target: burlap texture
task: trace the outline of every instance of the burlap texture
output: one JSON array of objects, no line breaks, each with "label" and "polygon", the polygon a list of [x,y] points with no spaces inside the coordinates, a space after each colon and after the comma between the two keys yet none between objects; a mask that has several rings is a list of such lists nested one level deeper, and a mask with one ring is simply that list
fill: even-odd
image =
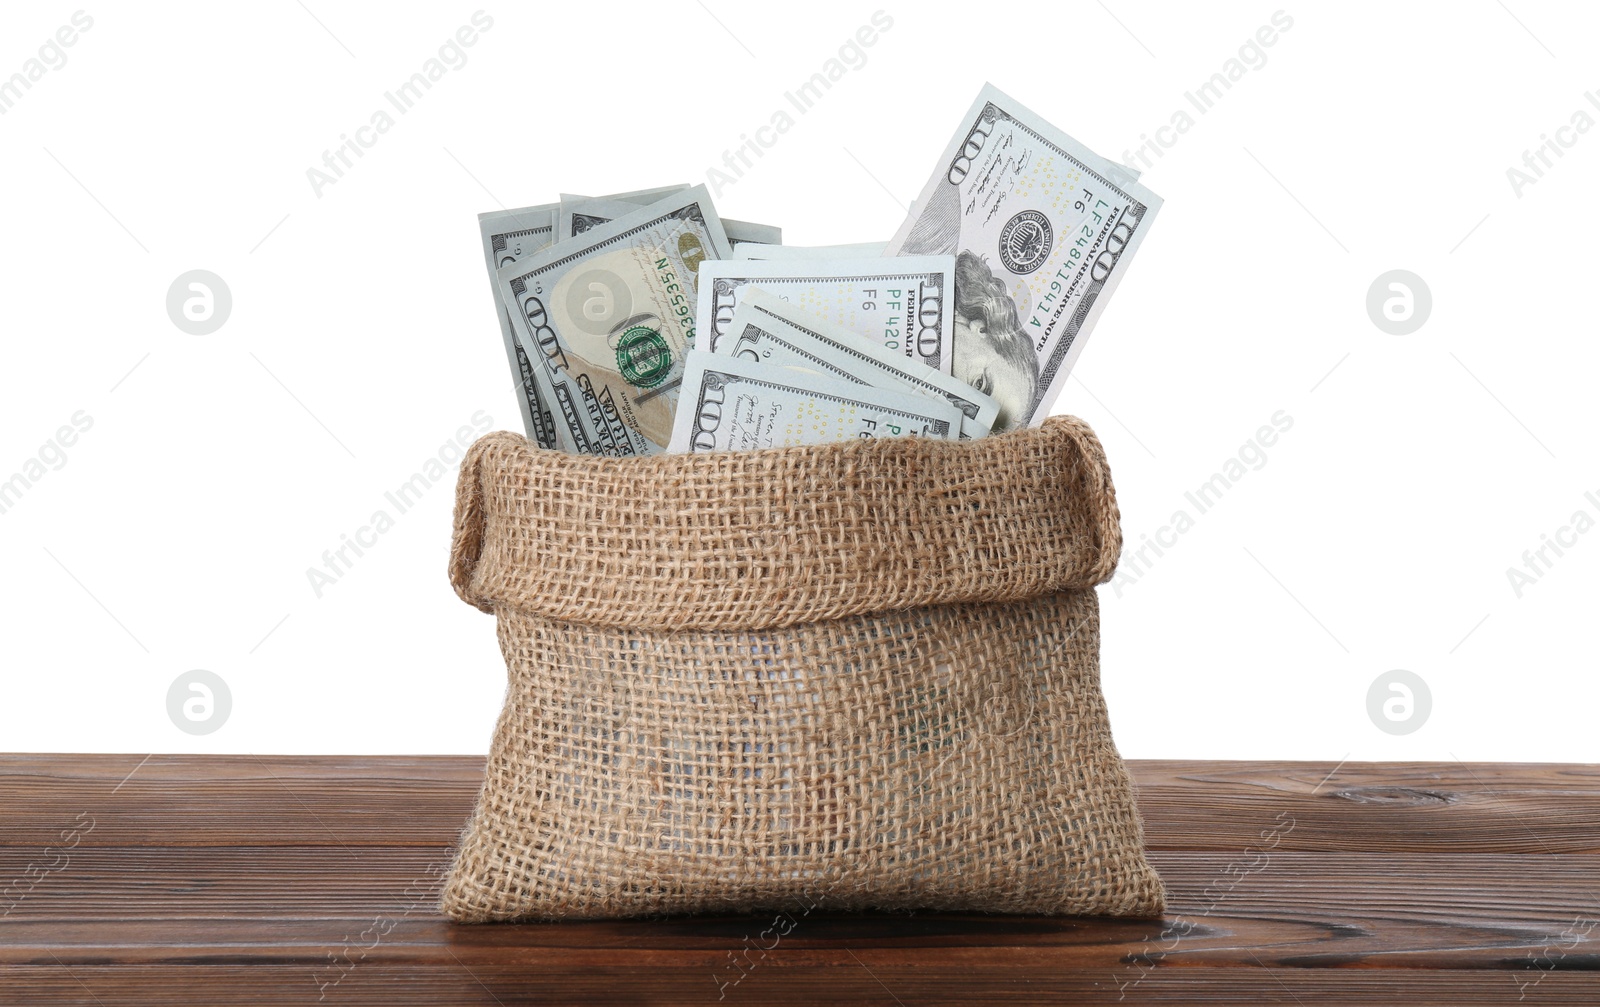
[{"label": "burlap texture", "polygon": [[536,449],[514,433],[489,434],[474,445],[460,470],[450,577],[462,598],[495,615],[510,682],[477,807],[464,832],[440,907],[459,922],[782,909],[802,899],[833,909],[929,909],[1058,914],[1159,915],[1165,892],[1143,856],[1141,823],[1111,734],[1099,684],[1097,584],[1111,576],[1120,548],[1118,513],[1104,454],[1087,424],[1063,416],[1036,428],[968,442],[884,439],[765,451],[610,460]]}]

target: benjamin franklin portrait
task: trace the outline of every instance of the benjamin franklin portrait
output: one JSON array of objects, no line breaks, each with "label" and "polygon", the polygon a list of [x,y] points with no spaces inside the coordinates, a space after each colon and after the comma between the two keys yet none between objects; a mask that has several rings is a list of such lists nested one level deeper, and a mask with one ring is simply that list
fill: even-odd
[{"label": "benjamin franklin portrait", "polygon": [[957,254],[955,274],[956,313],[952,375],[998,401],[1000,410],[992,431],[996,433],[1026,425],[1037,391],[1039,372],[1037,358],[1019,320],[1015,304],[1004,283],[994,276],[984,259],[967,249]]}]

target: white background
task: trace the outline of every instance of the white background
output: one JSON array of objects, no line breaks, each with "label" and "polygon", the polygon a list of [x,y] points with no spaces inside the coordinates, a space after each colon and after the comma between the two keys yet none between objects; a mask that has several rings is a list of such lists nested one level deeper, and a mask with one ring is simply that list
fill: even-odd
[{"label": "white background", "polygon": [[[781,225],[790,244],[871,241],[891,236],[984,79],[1113,159],[1159,127],[1272,16],[1277,4],[805,5],[664,3],[485,6],[493,29],[338,182],[315,193],[306,172],[470,20],[478,4],[105,5],[73,48],[2,116],[0,481],[17,471],[80,409],[94,425],[0,520],[0,750],[481,753],[487,748],[504,680],[491,618],[458,602],[445,580],[453,472],[318,599],[306,576],[477,413],[520,428],[474,219],[489,208],[699,180],[881,8],[894,22],[855,68],[716,201],[723,215]],[[1591,104],[1600,16],[1576,4],[1475,0],[1457,4],[1340,3],[1282,7],[1294,25],[1143,177],[1167,201],[1056,407],[1091,421],[1109,451],[1131,547],[1155,531],[1279,409],[1294,428],[1136,583],[1103,590],[1103,678],[1119,743],[1127,757],[1594,760],[1598,532],[1586,535],[1518,598],[1505,572],[1597,498],[1594,280],[1600,128],[1581,136],[1537,183],[1515,192],[1506,170]],[[195,267],[217,272],[233,291],[232,317],[208,337],[181,333],[165,313],[168,285]],[[167,688],[189,669],[210,669],[231,686],[232,716],[215,734],[191,737],[168,720]],[[1432,316],[1412,335],[1380,332],[1366,312],[1368,286],[1396,267],[1420,274],[1433,293]],[[1368,686],[1392,668],[1420,674],[1433,695],[1430,719],[1405,737],[1379,731],[1367,714]],[[0,77],[17,71],[78,7],[40,2],[0,13]]]}]

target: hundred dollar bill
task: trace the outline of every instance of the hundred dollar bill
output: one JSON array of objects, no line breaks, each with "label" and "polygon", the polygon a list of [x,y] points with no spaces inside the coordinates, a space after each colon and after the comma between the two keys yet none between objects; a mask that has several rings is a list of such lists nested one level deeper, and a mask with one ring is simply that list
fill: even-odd
[{"label": "hundred dollar bill", "polygon": [[899,389],[878,388],[808,371],[693,350],[688,356],[680,405],[668,450],[675,453],[745,450],[888,436],[924,436],[945,440],[957,437],[962,413],[945,400]]},{"label": "hundred dollar bill", "polygon": [[950,373],[950,351],[954,322],[951,300],[954,276],[954,257],[948,255],[822,260],[727,261],[707,264],[700,276],[697,317],[701,328],[713,341],[726,332],[744,291],[757,287],[774,294],[815,316],[860,334],[901,355],[939,371]]},{"label": "hundred dollar bill", "polygon": [[916,206],[889,244],[889,255],[953,254],[957,257],[953,311],[956,322],[953,374],[999,400],[1002,410],[995,432],[1043,422],[1085,344],[1091,328],[1150,227],[1162,203],[1126,169],[1094,153],[990,85],[985,85],[920,195]]},{"label": "hundred dollar bill", "polygon": [[500,295],[496,274],[500,268],[553,243],[555,236],[556,204],[548,204],[511,210],[492,211],[478,216],[495,305],[511,370],[517,383],[519,407],[529,439],[543,448],[556,448],[558,443],[548,406],[542,398],[532,369],[533,363],[516,340],[511,316]]},{"label": "hundred dollar bill", "polygon": [[689,183],[675,183],[669,185],[631,191],[607,194],[599,196],[589,196],[564,192],[560,193],[559,198],[561,202],[584,202],[592,199],[605,200],[617,200],[643,205],[655,202],[670,195],[690,188]]},{"label": "hundred dollar bill", "polygon": [[685,354],[695,340],[695,276],[704,261],[728,255],[726,237],[703,184],[675,194],[611,222],[600,225],[502,268],[497,276],[502,298],[511,308],[516,335],[525,352],[541,365],[531,368],[551,411],[558,439],[565,450],[618,457],[663,451],[670,437]]},{"label": "hundred dollar bill", "polygon": [[871,258],[885,255],[887,242],[862,242],[864,243],[814,246],[789,246],[773,243],[769,244],[751,243],[735,246],[733,258],[739,260],[807,259],[854,258]]},{"label": "hundred dollar bill", "polygon": [[[689,188],[688,184],[680,183],[660,187],[603,195],[598,197],[562,192],[556,207],[557,234],[563,238],[572,236],[594,225],[633,212],[640,206],[647,205]],[[587,214],[579,215],[575,212],[580,205],[589,203],[609,204],[613,211],[611,215],[603,218]]]},{"label": "hundred dollar bill", "polygon": [[[558,233],[563,237],[574,237],[596,226],[637,210],[636,201],[631,199],[570,197],[564,194],[558,210]],[[781,229],[773,226],[722,218],[723,227],[732,248],[755,246],[777,245],[781,243]]]},{"label": "hundred dollar bill", "polygon": [[778,226],[728,219],[724,222],[731,248],[735,249],[757,247],[781,247],[782,231]]},{"label": "hundred dollar bill", "polygon": [[958,380],[889,350],[856,333],[811,316],[771,294],[755,289],[747,291],[736,309],[727,332],[713,341],[711,352],[746,360],[802,368],[874,387],[897,388],[948,400],[962,412],[960,435],[968,439],[987,435],[999,409],[996,401]]}]

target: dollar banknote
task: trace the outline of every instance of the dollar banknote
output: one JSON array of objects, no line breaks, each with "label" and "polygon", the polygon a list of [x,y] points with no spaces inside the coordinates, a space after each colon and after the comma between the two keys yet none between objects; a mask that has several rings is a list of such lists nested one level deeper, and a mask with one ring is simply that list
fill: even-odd
[{"label": "dollar banknote", "polygon": [[675,183],[657,187],[593,196],[563,192],[559,194],[559,202],[581,202],[591,200],[620,200],[644,206],[676,193],[687,189],[691,186],[687,183]]},{"label": "dollar banknote", "polygon": [[1161,199],[1136,181],[1131,172],[1098,155],[988,84],[954,134],[912,211],[889,244],[888,255],[955,254],[954,314],[955,324],[953,374],[1001,402],[995,432],[1044,422],[1106,301],[1125,272],[1161,205]]},{"label": "dollar banknote", "polygon": [[782,237],[782,229],[776,226],[731,219],[723,219],[731,249],[759,247],[764,248],[781,247]]},{"label": "dollar banknote", "polygon": [[552,418],[533,371],[533,363],[516,339],[512,318],[501,297],[497,280],[497,270],[551,244],[555,241],[556,203],[479,214],[479,221],[496,313],[499,318],[509,364],[517,386],[519,407],[529,439],[543,448],[557,448],[558,444]]},{"label": "dollar banknote", "polygon": [[707,262],[730,254],[722,227],[703,184],[677,193],[505,266],[497,274],[502,301],[510,307],[517,340],[536,364],[531,369],[550,408],[557,438],[566,451],[613,456],[645,455],[664,451],[670,437],[685,355],[694,342],[697,271]]},{"label": "dollar banknote", "polygon": [[796,306],[760,289],[747,291],[735,311],[727,333],[713,341],[712,352],[751,361],[797,367],[875,387],[897,388],[948,400],[962,412],[961,435],[967,438],[981,437],[988,433],[999,410],[996,401],[957,379],[900,355],[858,334],[821,319],[811,317]]},{"label": "dollar banknote", "polygon": [[788,246],[775,243],[751,243],[735,246],[733,258],[742,260],[860,258],[871,258],[885,255],[887,242],[862,242],[864,243],[814,246]]},{"label": "dollar banknote", "polygon": [[747,360],[696,349],[689,352],[679,410],[668,449],[672,453],[694,453],[792,446],[863,438],[911,436],[956,439],[962,413],[944,399],[904,390],[874,387],[801,369]]},{"label": "dollar banknote", "polygon": [[[532,362],[516,339],[511,314],[502,301],[497,280],[498,270],[526,255],[549,246],[557,240],[560,202],[512,209],[505,209],[478,214],[494,302],[501,325],[504,345],[518,391],[519,407],[529,439],[543,448],[557,448],[559,444],[550,412],[539,391],[540,385],[532,372]],[[687,184],[680,184],[613,194],[601,198],[644,204],[688,188]],[[561,194],[562,201],[588,199]]]},{"label": "dollar banknote", "polygon": [[[591,199],[563,195],[558,211],[558,233],[563,237],[574,237],[600,224],[609,222],[637,209],[636,200],[613,197]],[[732,248],[777,245],[781,244],[781,229],[774,226],[722,218],[723,227]]]},{"label": "dollar banknote", "polygon": [[[680,183],[665,186],[597,196],[591,196],[562,192],[556,207],[557,234],[563,238],[573,236],[595,225],[635,211],[638,207],[650,204],[689,188],[688,184]],[[586,214],[580,215],[576,213],[578,206],[589,203],[606,204],[616,209],[608,216],[602,217]]]},{"label": "dollar banknote", "polygon": [[855,259],[740,261],[707,263],[701,274],[697,310],[700,326],[714,344],[726,331],[744,291],[760,288],[791,302],[813,316],[858,333],[912,360],[948,374],[954,322],[952,298],[955,261],[953,255]]}]

